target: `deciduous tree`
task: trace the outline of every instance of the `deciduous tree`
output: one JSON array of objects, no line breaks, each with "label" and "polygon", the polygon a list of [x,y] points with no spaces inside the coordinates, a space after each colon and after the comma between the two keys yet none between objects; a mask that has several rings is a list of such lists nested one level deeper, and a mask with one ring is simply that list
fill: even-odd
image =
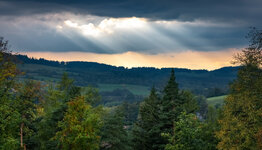
[{"label": "deciduous tree", "polygon": [[262,98],[262,87],[261,89],[262,81],[262,72],[261,68],[262,60],[262,52],[261,47],[262,41],[261,37],[262,31],[261,31],[255,29],[250,32],[249,36],[251,36],[251,45],[236,56],[235,62],[240,64],[242,66],[238,72],[237,79],[231,85],[230,93],[226,99],[222,114],[222,118],[219,122],[221,127],[221,131],[217,132],[217,136],[220,140],[218,147],[220,149],[262,149],[261,141],[262,137]]},{"label": "deciduous tree", "polygon": [[59,142],[59,147],[62,149],[70,150],[87,149],[87,150],[91,149],[96,150],[94,149],[99,149],[100,138],[99,134],[101,126],[102,126],[102,122],[100,114],[101,114],[101,110],[92,107],[90,104],[86,103],[84,97],[80,96],[81,97],[77,97],[72,100],[68,102],[68,108],[63,120],[59,122],[58,126],[63,130],[57,132],[55,137]]}]

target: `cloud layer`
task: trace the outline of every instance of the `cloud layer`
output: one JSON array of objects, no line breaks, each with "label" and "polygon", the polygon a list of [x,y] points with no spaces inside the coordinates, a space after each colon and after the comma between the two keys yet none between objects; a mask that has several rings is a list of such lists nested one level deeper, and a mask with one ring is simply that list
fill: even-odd
[{"label": "cloud layer", "polygon": [[189,50],[202,51],[213,51],[231,48],[240,48],[247,44],[244,38],[248,28],[244,26],[237,27],[229,23],[215,23],[198,20],[191,22],[185,22],[173,20],[161,21],[163,20],[150,20],[146,18],[139,18],[135,17],[129,18],[110,18],[87,15],[75,15],[71,13],[60,13],[56,14],[51,14],[26,16],[15,18],[1,17],[0,30],[3,36],[9,40],[15,51],[40,51],[63,52],[75,51],[99,53],[123,53],[129,51],[152,54],[174,52]]},{"label": "cloud layer", "polygon": [[248,44],[245,36],[251,26],[261,28],[262,22],[262,0],[160,0],[95,0],[0,0],[0,35],[9,40],[13,50],[16,52],[37,52],[41,53],[46,52],[59,53],[63,52],[70,53],[68,52],[78,53],[76,52],[98,54],[95,56],[109,55],[122,56],[130,53],[144,56],[163,55],[177,53],[195,52],[200,54],[208,52],[214,53],[228,49],[243,48]]}]

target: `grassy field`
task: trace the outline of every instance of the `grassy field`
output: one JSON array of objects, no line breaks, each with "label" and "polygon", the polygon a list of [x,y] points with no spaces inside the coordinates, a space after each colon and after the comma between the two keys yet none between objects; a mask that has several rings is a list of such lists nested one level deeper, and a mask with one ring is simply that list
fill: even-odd
[{"label": "grassy field", "polygon": [[62,71],[63,73],[64,69],[58,67],[54,67],[45,65],[35,64],[19,64],[18,67],[19,68],[26,71],[33,71],[41,69],[41,70],[45,70],[58,71]]},{"label": "grassy field", "polygon": [[217,105],[222,105],[224,101],[224,100],[226,97],[226,95],[222,95],[224,96],[219,96],[207,98],[207,101],[208,105],[214,106]]},{"label": "grassy field", "polygon": [[126,89],[133,93],[135,95],[148,96],[150,92],[150,91],[149,87],[137,85],[123,84],[98,84],[99,88],[98,86],[99,91],[103,92],[108,91],[112,91],[116,89]]}]

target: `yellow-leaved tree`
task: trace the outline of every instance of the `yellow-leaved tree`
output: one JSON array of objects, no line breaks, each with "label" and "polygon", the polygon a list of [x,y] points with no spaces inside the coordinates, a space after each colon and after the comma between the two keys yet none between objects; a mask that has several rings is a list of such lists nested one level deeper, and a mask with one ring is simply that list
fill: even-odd
[{"label": "yellow-leaved tree", "polygon": [[59,142],[59,147],[60,149],[71,150],[92,150],[99,149],[100,139],[99,133],[102,125],[101,114],[102,110],[101,108],[103,107],[98,107],[94,108],[88,103],[85,101],[85,97],[81,96],[80,96],[73,99],[67,103],[68,108],[63,120],[58,123],[58,125],[61,129],[62,130],[57,132],[55,137]]},{"label": "yellow-leaved tree", "polygon": [[239,63],[241,66],[238,72],[237,79],[231,84],[230,93],[226,98],[224,108],[223,106],[222,118],[223,119],[219,120],[220,125],[220,130],[216,133],[220,141],[217,147],[219,149],[227,150],[230,149],[249,149],[253,150],[258,149],[262,149],[262,83],[262,71],[261,67],[262,63],[262,51],[261,47],[262,43],[262,31],[254,28],[248,35],[251,39],[251,43],[249,47],[245,49],[240,53],[235,56],[235,63]]}]

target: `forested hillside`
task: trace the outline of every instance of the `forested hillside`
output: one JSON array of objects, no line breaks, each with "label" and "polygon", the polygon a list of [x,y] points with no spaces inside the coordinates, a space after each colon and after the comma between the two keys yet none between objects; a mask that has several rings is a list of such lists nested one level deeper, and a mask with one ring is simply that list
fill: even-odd
[{"label": "forested hillside", "polygon": [[[130,69],[122,67],[118,67],[102,64],[90,62],[64,62],[50,61],[43,59],[37,59],[29,58],[26,56],[21,55],[17,55],[17,57],[20,61],[20,65],[17,67],[26,73],[23,78],[39,80],[44,81],[57,81],[61,77],[64,72],[67,72],[69,76],[75,80],[76,85],[82,86],[86,86],[90,85],[94,86],[98,88],[102,91],[109,91],[104,88],[113,87],[110,89],[126,89],[136,95],[140,95],[144,96],[149,94],[149,89],[154,85],[160,89],[164,87],[164,83],[167,81],[171,68],[163,68],[159,69],[155,68],[132,68]],[[238,70],[238,67],[226,67],[212,71],[204,70],[194,70],[178,68],[175,68],[175,74],[178,82],[181,89],[187,89],[198,95],[203,95],[208,97],[215,96],[223,95],[228,92],[228,84],[236,78],[236,74]],[[130,90],[129,85],[137,85],[140,89],[140,93]],[[127,85],[127,87],[121,87],[121,85]]]}]

